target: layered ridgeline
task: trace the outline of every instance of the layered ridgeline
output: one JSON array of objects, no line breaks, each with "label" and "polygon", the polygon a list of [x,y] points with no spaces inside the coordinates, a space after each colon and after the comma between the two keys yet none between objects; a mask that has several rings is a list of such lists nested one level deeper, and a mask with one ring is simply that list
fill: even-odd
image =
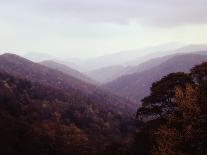
[{"label": "layered ridgeline", "polygon": [[[158,65],[165,61],[175,54],[178,53],[192,53],[196,51],[197,55],[198,53],[202,54],[206,54],[207,49],[207,45],[198,45],[194,44],[196,45],[190,45],[181,47],[174,45],[166,45],[155,47],[149,49],[145,49],[134,51],[122,52],[111,55],[100,57],[94,60],[90,60],[86,65],[91,63],[91,66],[95,66],[96,68],[97,69],[92,69],[88,71],[87,70],[87,75],[92,78],[103,84],[103,83],[107,83],[112,81],[121,76],[138,72],[143,71],[150,68]],[[104,64],[105,65],[101,66],[97,67],[100,62]],[[140,53],[144,53],[141,56]]]},{"label": "layered ridgeline", "polygon": [[16,76],[30,80],[33,82],[37,82],[46,85],[62,89],[69,91],[80,91],[83,93],[89,93],[96,88],[94,86],[87,83],[77,79],[71,76],[69,76],[63,73],[58,71],[33,62],[17,55],[11,54],[2,54],[4,55],[0,55],[0,68],[1,70],[10,74]]},{"label": "layered ridgeline", "polygon": [[11,75],[19,77],[24,78],[33,82],[59,89],[66,91],[72,95],[81,97],[82,96],[86,97],[90,100],[92,100],[98,104],[108,106],[108,108],[114,109],[124,111],[129,111],[134,109],[134,104],[133,104],[127,100],[121,97],[108,92],[102,89],[100,89],[96,86],[92,84],[87,83],[81,80],[75,78],[57,70],[49,68],[21,57],[16,55],[10,54],[5,54],[0,56],[0,70],[1,70]]},{"label": "layered ridgeline", "polygon": [[[187,47],[182,44],[178,43],[170,43],[168,44],[160,45],[146,48],[142,49],[138,49],[123,51],[117,52],[119,53],[109,54],[93,58],[90,58],[86,60],[77,59],[73,59],[67,58],[60,61],[70,66],[77,67],[82,71],[87,72],[89,72],[93,70],[97,70],[101,68],[105,68],[111,66],[117,66],[122,65],[127,66],[131,65],[132,66],[137,65],[143,62],[153,58],[163,56],[167,54],[165,53],[171,54],[186,51],[202,51],[203,49],[207,50],[207,46],[203,45],[193,45],[187,46]],[[76,64],[75,66],[72,64]],[[182,49],[179,48],[183,47],[182,48]]]},{"label": "layered ridgeline", "polygon": [[86,73],[88,76],[94,79],[100,83],[103,84],[113,80],[123,75],[127,72],[128,69],[129,68],[121,65],[113,65],[115,66],[110,66],[94,70],[91,71]]},{"label": "layered ridgeline", "polygon": [[102,68],[88,72],[87,75],[92,78],[95,79],[101,83],[104,84],[111,82],[115,80],[120,77],[127,75],[144,71],[159,65],[166,61],[175,55],[166,55],[168,56],[158,57],[154,58],[144,62],[138,65],[130,66],[125,66],[121,65],[111,66],[103,68]]},{"label": "layered ridgeline", "polygon": [[[104,85],[104,87],[105,87],[119,94],[129,98],[132,100],[139,102],[140,100],[149,94],[149,91],[152,83],[156,81],[161,79],[164,76],[170,73],[175,72],[189,72],[190,69],[195,65],[207,60],[207,56],[203,55],[195,54],[174,54],[176,55],[167,56],[162,58],[162,57],[155,59],[153,59],[153,62],[149,61],[142,64],[140,65],[146,67],[145,70],[139,71],[139,68],[144,68],[139,66],[133,68],[138,71],[135,72],[135,73],[123,76],[115,80]],[[163,63],[163,58],[165,60]],[[159,64],[159,62],[162,62],[162,63]]]}]

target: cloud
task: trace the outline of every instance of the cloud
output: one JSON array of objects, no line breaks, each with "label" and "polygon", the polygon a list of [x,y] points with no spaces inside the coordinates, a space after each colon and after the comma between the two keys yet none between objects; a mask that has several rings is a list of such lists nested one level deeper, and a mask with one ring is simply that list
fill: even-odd
[{"label": "cloud", "polygon": [[132,21],[136,21],[149,24],[160,26],[174,26],[186,24],[207,24],[207,10],[206,8],[207,4],[207,0],[143,0],[20,0],[16,2],[9,0],[0,0],[0,2],[5,2],[24,7],[24,9],[33,9],[33,11],[37,11],[49,16],[53,17],[57,17],[59,15],[64,16],[65,20],[69,20],[72,18],[83,20],[86,20],[90,22],[97,22],[118,23],[116,24],[124,23],[128,23]]},{"label": "cloud", "polygon": [[182,42],[186,44],[197,43],[205,43],[207,39],[207,0],[120,0],[17,0],[0,0],[0,50],[17,51],[23,51],[51,52],[57,55],[63,55],[87,57],[97,55],[102,55],[107,53],[111,53],[125,49],[135,49],[171,42]]},{"label": "cloud", "polygon": [[80,0],[20,0],[16,1],[12,0],[0,0],[0,4],[6,4],[11,6],[15,9],[21,9],[26,10],[30,12],[37,12],[47,16],[54,17],[58,18],[59,14],[64,20],[77,19],[82,20],[86,20],[90,22],[97,22],[118,23],[116,24],[124,23],[128,23],[132,21],[136,21],[149,24],[160,26],[173,26],[187,24],[202,24],[207,23],[207,10],[206,8],[207,4],[207,0],[142,0]]}]

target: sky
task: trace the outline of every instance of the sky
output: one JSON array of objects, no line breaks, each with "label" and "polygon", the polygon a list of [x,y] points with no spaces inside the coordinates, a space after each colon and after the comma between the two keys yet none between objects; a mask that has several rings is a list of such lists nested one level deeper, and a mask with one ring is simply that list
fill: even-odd
[{"label": "sky", "polygon": [[207,38],[207,0],[119,0],[17,0],[0,0],[0,52],[13,52],[18,54],[22,54],[32,52],[42,53],[64,58],[66,57],[75,58],[87,58],[110,54],[122,51],[146,48],[158,45],[173,43],[178,42],[184,44],[206,44]]}]

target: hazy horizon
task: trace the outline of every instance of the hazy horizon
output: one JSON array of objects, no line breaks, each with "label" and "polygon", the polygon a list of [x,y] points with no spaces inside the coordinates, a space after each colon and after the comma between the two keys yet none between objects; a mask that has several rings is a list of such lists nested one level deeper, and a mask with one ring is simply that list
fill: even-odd
[{"label": "hazy horizon", "polygon": [[172,1],[168,0],[160,0],[156,1],[150,0],[145,1],[143,0],[139,1],[131,0],[127,1],[123,0],[107,0],[103,1],[91,0],[82,1],[78,0],[21,0],[17,1],[7,0],[0,0],[0,30],[1,34],[0,39],[0,52],[15,52],[16,54],[33,53],[39,53],[59,57],[78,58],[83,59],[116,53],[122,51],[150,48],[150,47],[172,43],[179,43],[184,45],[195,44],[206,44],[207,36],[207,24],[206,9],[207,1],[203,0],[194,1],[192,0],[185,0],[181,1],[177,0]]},{"label": "hazy horizon", "polygon": [[[86,60],[95,59],[101,57],[110,56],[118,54],[124,54],[136,52],[138,53],[141,51],[148,51],[152,53],[157,51],[157,49],[159,49],[163,47],[164,49],[175,50],[187,46],[204,46],[207,44],[183,44],[179,42],[171,42],[173,43],[160,44],[143,48],[129,49],[125,49],[117,51],[115,51],[111,53],[104,53],[85,56],[71,56],[66,54],[64,55],[60,55],[57,53],[43,52],[39,51],[26,51],[4,50],[0,50],[0,54],[4,54],[8,53],[15,54],[25,57],[31,58],[34,56],[43,56],[44,58],[53,59],[53,60],[58,59],[62,59],[81,60]],[[137,55],[137,57],[149,54],[150,53],[141,53]],[[70,54],[70,52],[67,53]],[[66,56],[68,57],[65,57]]]}]

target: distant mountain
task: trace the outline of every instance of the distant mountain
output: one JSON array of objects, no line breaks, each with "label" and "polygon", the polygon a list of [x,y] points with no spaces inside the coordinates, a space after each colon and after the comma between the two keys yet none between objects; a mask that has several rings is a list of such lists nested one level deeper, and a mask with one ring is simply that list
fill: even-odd
[{"label": "distant mountain", "polygon": [[[183,46],[182,44],[178,43],[168,43],[170,44],[166,44],[157,46],[155,46],[143,49],[137,49],[125,51],[122,51],[117,53],[101,56],[98,57],[85,60],[76,60],[74,61],[68,58],[69,59],[64,59],[63,62],[64,63],[72,62],[75,63],[82,72],[88,72],[102,68],[108,67],[110,66],[114,66],[127,64],[127,62],[135,61],[141,57],[143,57],[146,55],[154,53],[163,51],[163,52],[176,50],[177,49]],[[75,69],[77,69],[76,67]]]},{"label": "distant mountain", "polygon": [[[167,50],[167,48],[160,49],[160,51],[156,51],[159,49],[158,47],[153,50],[155,51],[148,51],[149,53],[143,56],[141,56],[137,58],[136,54],[134,55],[134,59],[130,61],[122,63],[123,64],[108,66],[106,67],[93,70],[87,73],[89,77],[95,79],[101,83],[106,83],[114,80],[119,77],[130,74],[146,70],[152,67],[156,66],[160,64],[171,57],[172,56],[177,53],[195,53],[204,55],[207,54],[207,45],[198,45],[194,44],[196,45],[190,45],[179,48],[175,50]],[[146,51],[141,51],[145,53],[147,53]],[[127,54],[128,52],[124,53]]]},{"label": "distant mountain", "polygon": [[62,72],[68,75],[81,80],[89,83],[95,83],[95,81],[94,81],[82,73],[67,66],[63,64],[59,63],[56,62],[51,60],[49,60],[45,61],[39,62],[40,64],[52,69],[54,69]]},{"label": "distant mountain", "polygon": [[198,54],[202,51],[207,51],[207,45],[201,44],[191,44],[193,45],[188,45],[180,47],[175,49],[175,48],[172,50],[161,49],[158,51],[159,50],[154,50],[154,51],[150,53],[135,59],[133,61],[129,61],[124,65],[131,66],[135,66],[145,62],[152,59],[162,57],[169,55],[172,55],[178,53],[198,53]]},{"label": "distant mountain", "polygon": [[161,64],[165,62],[176,55],[182,55],[182,53],[176,53],[178,54],[167,55],[160,57],[153,58],[146,61],[138,65],[134,66],[132,66],[128,67],[127,71],[124,71],[126,72],[122,75],[127,75],[131,74],[145,71],[160,65]]},{"label": "distant mountain", "polygon": [[110,82],[122,76],[123,76],[135,73],[144,71],[152,68],[159,65],[174,56],[172,55],[166,55],[168,56],[160,57],[148,60],[147,61],[140,64],[141,65],[131,66],[113,66],[107,67],[92,71],[86,74],[90,77],[94,79],[103,84],[106,83]]},{"label": "distant mountain", "polygon": [[86,102],[90,101],[100,105],[102,104],[106,106],[107,105],[109,110],[110,109],[116,110],[122,113],[133,110],[133,108],[135,105],[131,102],[119,96],[113,94],[105,90],[97,88],[97,86],[88,83],[65,74],[61,72],[44,66],[21,57],[13,54],[2,54],[4,55],[0,55],[0,71],[2,71],[14,76],[22,78],[29,80],[34,83],[38,83],[42,85],[51,87],[65,91],[74,97],[83,98],[83,97],[88,98]]},{"label": "distant mountain", "polygon": [[135,73],[121,77],[115,80],[104,85],[104,87],[105,87],[113,91],[119,93],[117,94],[122,95],[131,99],[138,102],[144,97],[148,95],[149,95],[149,90],[151,86],[152,83],[159,80],[164,76],[170,73],[175,72],[189,72],[189,71],[193,66],[203,62],[207,60],[207,56],[196,54],[178,54],[171,56],[171,58],[170,58],[158,65],[154,67],[150,66],[152,67],[150,69],[139,72],[139,71]]},{"label": "distant mountain", "polygon": [[89,77],[94,79],[101,83],[105,83],[113,80],[119,77],[124,74],[127,69],[128,68],[120,65],[114,65],[116,66],[111,66],[102,68],[100,69],[94,70],[90,72],[86,73]]},{"label": "distant mountain", "polygon": [[84,92],[90,91],[90,90],[95,87],[75,78],[67,75],[59,71],[54,70],[44,66],[37,63],[35,63],[29,60],[24,58],[17,55],[7,53],[7,54],[0,55],[0,70],[2,70],[12,75],[27,79],[33,81],[31,82],[36,82],[62,89],[63,88],[67,90],[75,89],[76,90],[80,90]]},{"label": "distant mountain", "polygon": [[192,53],[193,51],[193,53],[197,51],[199,53],[201,51],[207,51],[207,45],[203,44],[194,44],[186,46],[185,46],[176,50],[176,52],[187,53],[185,52],[190,53]]}]

